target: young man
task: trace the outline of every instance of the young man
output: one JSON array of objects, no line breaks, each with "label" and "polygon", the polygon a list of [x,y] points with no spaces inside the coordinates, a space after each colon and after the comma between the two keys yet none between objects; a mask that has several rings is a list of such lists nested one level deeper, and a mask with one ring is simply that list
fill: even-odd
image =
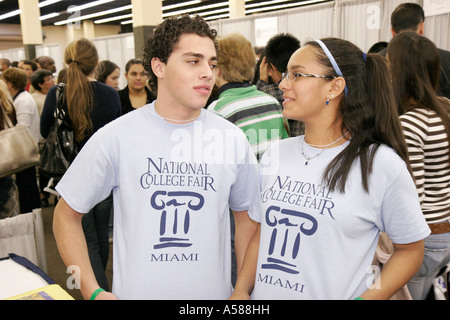
[{"label": "young man", "polygon": [[[218,43],[218,65],[216,69],[216,84],[218,88],[219,98],[208,106],[208,110],[215,112],[236,125],[245,133],[252,147],[253,152],[258,160],[272,143],[289,137],[284,125],[281,106],[273,96],[260,91],[253,85],[248,84],[253,76],[255,64],[255,52],[249,41],[242,35],[237,32],[220,39]],[[234,286],[236,279],[235,258],[232,254],[233,263],[232,274],[232,282]],[[234,219],[231,215],[231,225],[233,231]],[[232,232],[232,250],[233,248],[234,236]]]},{"label": "young man", "polygon": [[[62,197],[55,210],[54,230],[61,255],[66,264],[79,266],[81,274],[81,290],[84,298],[112,299],[226,299],[231,292],[231,258],[229,208],[234,211],[236,219],[236,251],[241,265],[247,245],[257,226],[248,218],[247,211],[254,197],[258,197],[258,187],[256,160],[244,133],[236,126],[203,108],[214,85],[216,60],[216,34],[201,17],[183,16],[165,19],[146,43],[145,63],[152,84],[157,87],[157,101],[125,115],[98,131],[87,143],[56,188]],[[92,272],[80,223],[83,214],[109,194],[112,190],[114,200],[114,230],[113,293],[103,292],[99,287]]]},{"label": "young man", "polygon": [[255,62],[255,54],[250,42],[245,37],[238,33],[234,33],[220,39],[218,43],[219,47],[218,54],[218,66],[216,69],[216,84],[219,89],[219,99],[208,106],[208,110],[212,110],[235,124],[245,132],[249,140],[255,154],[258,160],[267,149],[270,143],[289,137],[284,125],[281,106],[274,97],[266,93],[260,91],[253,85],[252,87],[249,83],[252,78]]},{"label": "young man", "polygon": [[[391,13],[391,30],[392,38],[403,32],[408,31],[412,31],[422,36],[425,34],[425,14],[423,9],[419,4],[413,3],[402,3]],[[441,66],[440,69],[439,85],[437,89],[438,95],[450,99],[450,51],[445,50],[438,48]],[[379,53],[386,56],[387,49],[384,49]]]},{"label": "young man", "polygon": [[[22,65],[21,65],[20,69],[24,70],[27,77],[27,83],[25,89],[26,91],[32,93],[34,92],[34,88],[31,88],[31,77],[35,71],[36,72],[38,69],[38,67],[35,62],[34,62],[30,60],[24,60]],[[30,91],[30,89],[32,89],[31,92]]]},{"label": "young man", "polygon": [[[287,33],[279,33],[270,38],[266,45],[263,59],[261,61],[259,69],[259,78],[256,82],[256,87],[260,90],[271,95],[277,99],[281,106],[284,100],[283,97],[283,93],[278,86],[282,79],[282,75],[287,69],[288,62],[291,56],[296,50],[300,48],[300,40],[291,34]],[[289,119],[290,136],[295,137],[304,133],[304,124],[296,120]]]}]

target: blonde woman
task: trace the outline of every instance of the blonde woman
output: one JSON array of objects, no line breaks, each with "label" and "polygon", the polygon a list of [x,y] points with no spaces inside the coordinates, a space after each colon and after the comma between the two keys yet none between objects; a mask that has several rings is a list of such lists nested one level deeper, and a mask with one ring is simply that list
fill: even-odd
[{"label": "blonde woman", "polygon": [[[72,127],[79,152],[92,135],[103,126],[120,116],[120,101],[116,89],[95,80],[95,74],[99,59],[97,50],[93,43],[85,38],[73,42],[65,50],[65,62],[68,66],[66,77],[66,83],[63,94],[64,98],[62,108],[66,111],[67,119],[67,125]],[[104,270],[108,261],[109,251],[108,226],[112,207],[112,197],[110,196],[92,208],[83,208],[84,212],[89,214],[84,215],[82,220],[84,233],[88,244],[89,254],[97,280],[104,286],[108,287]],[[46,138],[54,121],[54,112],[56,104],[56,87],[52,87],[48,94],[41,117],[41,135]]]}]

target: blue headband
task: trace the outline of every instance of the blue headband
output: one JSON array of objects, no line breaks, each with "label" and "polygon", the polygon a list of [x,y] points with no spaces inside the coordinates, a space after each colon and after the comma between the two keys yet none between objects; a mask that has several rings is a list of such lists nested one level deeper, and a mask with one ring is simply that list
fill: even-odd
[{"label": "blue headband", "polygon": [[[344,78],[342,73],[334,58],[331,53],[326,46],[321,40],[315,40],[321,47],[324,52],[327,56],[333,67],[336,73],[339,76]],[[345,86],[345,96],[347,96],[348,92],[347,86]]]}]

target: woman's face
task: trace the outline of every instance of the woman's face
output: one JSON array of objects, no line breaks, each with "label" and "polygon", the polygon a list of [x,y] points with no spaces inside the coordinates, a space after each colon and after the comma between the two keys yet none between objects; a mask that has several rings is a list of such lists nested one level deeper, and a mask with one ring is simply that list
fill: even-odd
[{"label": "woman's face", "polygon": [[319,119],[326,107],[326,103],[330,86],[330,82],[322,78],[306,77],[298,77],[294,80],[293,73],[300,72],[304,74],[325,75],[326,71],[324,67],[318,63],[312,46],[305,46],[295,52],[291,57],[288,64],[287,71],[289,78],[285,77],[278,86],[283,92],[284,103],[283,101],[283,116],[289,119],[299,120],[305,122],[315,119]]},{"label": "woman's face", "polygon": [[128,83],[128,87],[136,91],[144,90],[148,80],[148,77],[142,64],[133,64],[125,75],[126,78]]},{"label": "woman's face", "polygon": [[119,86],[120,70],[121,69],[117,68],[110,74],[109,74],[104,83],[112,87],[117,90],[119,90]]}]

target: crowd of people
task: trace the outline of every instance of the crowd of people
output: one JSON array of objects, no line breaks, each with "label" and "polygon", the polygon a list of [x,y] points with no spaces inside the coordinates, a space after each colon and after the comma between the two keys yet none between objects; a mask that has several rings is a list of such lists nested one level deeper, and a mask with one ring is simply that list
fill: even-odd
[{"label": "crowd of people", "polygon": [[[100,61],[95,45],[87,39],[74,40],[65,50],[65,69],[58,74],[57,83],[63,83],[63,107],[80,152],[55,188],[61,197],[54,210],[53,230],[60,254],[66,265],[78,265],[82,274],[80,289],[85,299],[389,299],[405,287],[411,299],[426,300],[437,276],[450,262],[450,52],[439,49],[423,35],[425,16],[419,4],[404,3],[391,14],[393,38],[389,43],[377,43],[366,53],[349,41],[336,38],[325,38],[303,43],[290,34],[276,34],[258,56],[250,42],[238,32],[221,37],[199,16],[182,16],[165,19],[147,40],[143,59],[130,59],[123,71],[128,86],[120,90],[121,67],[110,61]],[[48,56],[33,61],[23,61],[21,67],[2,67],[0,103],[14,123],[26,125],[38,144],[49,135],[57,102],[56,69]],[[10,177],[0,178],[0,212],[2,218],[48,205],[48,195],[42,189],[49,180],[33,167]],[[375,281],[372,281],[380,234],[385,234],[394,248]],[[113,287],[108,286],[105,271],[109,256],[109,221],[114,214]],[[0,131],[4,128],[0,112]]]}]

